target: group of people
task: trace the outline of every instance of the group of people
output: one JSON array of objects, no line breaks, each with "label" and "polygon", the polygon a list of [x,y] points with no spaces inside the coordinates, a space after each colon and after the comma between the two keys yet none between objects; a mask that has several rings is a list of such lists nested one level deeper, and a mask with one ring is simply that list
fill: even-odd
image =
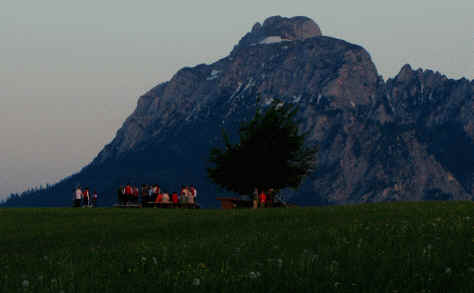
[{"label": "group of people", "polygon": [[152,203],[177,204],[195,204],[197,201],[197,189],[192,185],[186,186],[182,186],[179,193],[175,191],[176,192],[169,193],[162,190],[158,184],[151,185],[143,184],[141,188],[128,184],[125,186],[120,186],[117,192],[118,200],[121,205],[128,204],[126,203],[138,204],[140,200],[144,205]]},{"label": "group of people", "polygon": [[[143,184],[141,188],[128,184],[124,186],[120,186],[117,192],[118,200],[121,205],[125,205],[128,203],[137,204],[141,201],[142,205],[151,204],[197,204],[197,189],[192,185],[182,186],[179,193],[177,192],[168,193],[162,190],[158,184],[151,185]],[[84,190],[79,186],[73,190],[73,207],[97,207],[98,194],[95,190],[92,194],[87,186]],[[273,207],[275,199],[276,193],[273,189],[265,190],[258,190],[256,187],[253,194],[253,202],[254,208],[261,207]]]},{"label": "group of people", "polygon": [[253,200],[254,204],[254,208],[260,207],[261,208],[269,207],[273,207],[275,201],[276,193],[274,189],[265,190],[261,190],[259,191],[256,187],[254,190],[253,196],[254,196]]},{"label": "group of people", "polygon": [[90,192],[88,187],[87,187],[83,190],[79,185],[77,188],[73,190],[73,206],[76,207],[97,207],[98,194],[95,190],[93,193]]}]

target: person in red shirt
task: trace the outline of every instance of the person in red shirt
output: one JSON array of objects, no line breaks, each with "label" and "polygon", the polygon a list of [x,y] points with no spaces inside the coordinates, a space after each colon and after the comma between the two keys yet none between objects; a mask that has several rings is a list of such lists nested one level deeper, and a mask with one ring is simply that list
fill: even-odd
[{"label": "person in red shirt", "polygon": [[159,193],[155,200],[155,203],[161,203],[163,199],[163,194],[161,193]]},{"label": "person in red shirt", "polygon": [[89,189],[90,188],[86,187],[84,192],[83,195],[83,206],[89,206],[90,204],[90,194]]},{"label": "person in red shirt", "polygon": [[126,202],[131,201],[132,197],[132,192],[133,194],[132,187],[130,184],[127,184],[125,188],[125,196]]},{"label": "person in red shirt", "polygon": [[159,194],[161,194],[161,190],[159,186],[157,185],[159,184],[155,184],[154,188],[153,189],[153,193],[156,201],[157,197],[158,199]]},{"label": "person in red shirt", "polygon": [[171,200],[172,200],[173,204],[178,204],[179,201],[178,194],[177,192],[173,192]]},{"label": "person in red shirt", "polygon": [[266,196],[265,192],[262,191],[259,195],[259,201],[260,207],[265,207],[267,198],[267,194]]}]

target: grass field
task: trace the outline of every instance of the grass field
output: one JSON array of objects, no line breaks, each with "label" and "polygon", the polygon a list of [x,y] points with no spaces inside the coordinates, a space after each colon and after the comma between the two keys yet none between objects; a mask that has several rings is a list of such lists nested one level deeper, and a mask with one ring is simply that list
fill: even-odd
[{"label": "grass field", "polygon": [[474,204],[470,202],[426,202],[422,203],[390,203],[332,207],[247,210],[174,210],[152,209],[0,209],[0,292],[274,292],[474,292]]}]

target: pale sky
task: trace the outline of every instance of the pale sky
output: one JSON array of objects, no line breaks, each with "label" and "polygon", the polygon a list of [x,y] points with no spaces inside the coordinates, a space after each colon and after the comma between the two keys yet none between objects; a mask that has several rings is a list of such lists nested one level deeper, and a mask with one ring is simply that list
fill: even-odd
[{"label": "pale sky", "polygon": [[377,0],[353,1],[241,0],[237,1],[211,0],[190,1],[174,0],[147,1],[95,0],[68,1],[64,0],[20,1],[2,0],[0,12],[0,199],[13,192],[20,192],[29,187],[55,182],[80,170],[111,140],[125,119],[134,109],[139,96],[158,83],[168,80],[181,67],[213,62],[227,55],[242,36],[249,31],[254,23],[272,15],[292,16],[303,15],[314,19],[320,26],[324,35],[340,38],[363,46],[369,51],[380,73],[386,79],[395,75],[406,62],[413,67],[436,70],[452,78],[474,78],[474,0],[409,0],[387,1]]}]

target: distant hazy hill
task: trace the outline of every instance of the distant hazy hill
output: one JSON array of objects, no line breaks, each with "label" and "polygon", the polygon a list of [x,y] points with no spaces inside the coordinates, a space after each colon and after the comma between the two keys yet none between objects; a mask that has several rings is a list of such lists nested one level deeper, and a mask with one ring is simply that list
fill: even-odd
[{"label": "distant hazy hill", "polygon": [[255,25],[251,32],[247,33],[229,55],[213,64],[181,69],[167,82],[158,85],[139,98],[137,107],[132,115],[126,120],[114,139],[80,172],[45,190],[39,191],[8,201],[6,205],[69,205],[72,197],[72,188],[79,184],[96,188],[104,197],[101,202],[109,204],[116,200],[115,189],[125,182],[146,183],[158,183],[169,191],[177,190],[180,184],[194,184],[198,186],[200,202],[207,206],[215,206],[216,187],[207,179],[205,170],[210,147],[221,142],[221,128],[236,129],[241,120],[253,115],[257,96],[269,104],[274,97],[299,104],[301,130],[310,131],[310,139],[320,144],[318,169],[303,185],[298,192],[288,191],[293,201],[305,204],[336,204],[399,200],[472,199],[474,192],[474,135],[473,94],[474,82],[466,79],[453,80],[432,71],[414,70],[407,64],[396,77],[385,82],[379,75],[367,51],[362,47],[334,38],[323,36],[317,24],[307,17],[284,18],[277,16]]}]

